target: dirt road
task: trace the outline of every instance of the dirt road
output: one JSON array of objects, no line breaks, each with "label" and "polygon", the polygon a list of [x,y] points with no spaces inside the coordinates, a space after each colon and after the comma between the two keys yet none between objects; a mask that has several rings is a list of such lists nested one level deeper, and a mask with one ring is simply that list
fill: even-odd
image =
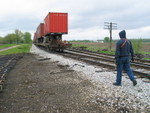
[{"label": "dirt road", "polygon": [[92,102],[91,101],[90,94],[91,90],[95,87],[90,83],[90,81],[83,78],[81,78],[80,73],[75,72],[75,71],[67,69],[67,64],[66,66],[60,65],[56,62],[50,62],[52,61],[46,62],[50,59],[36,58],[38,57],[32,54],[28,54],[30,55],[25,55],[17,64],[13,70],[8,74],[7,85],[5,88],[4,92],[0,94],[0,113],[91,113],[99,113],[102,109],[97,105]]}]

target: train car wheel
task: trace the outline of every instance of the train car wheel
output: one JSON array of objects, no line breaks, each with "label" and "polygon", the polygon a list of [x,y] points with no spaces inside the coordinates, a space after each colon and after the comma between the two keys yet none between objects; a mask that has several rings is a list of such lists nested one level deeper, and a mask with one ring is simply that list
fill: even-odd
[{"label": "train car wheel", "polygon": [[46,46],[46,50],[49,51],[50,51],[50,50],[49,46]]},{"label": "train car wheel", "polygon": [[64,52],[64,49],[61,49],[61,52]]}]

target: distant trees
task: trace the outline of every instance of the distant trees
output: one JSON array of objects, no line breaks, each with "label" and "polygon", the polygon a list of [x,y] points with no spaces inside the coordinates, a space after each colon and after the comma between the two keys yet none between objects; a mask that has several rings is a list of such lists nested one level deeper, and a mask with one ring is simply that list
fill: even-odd
[{"label": "distant trees", "polygon": [[26,32],[24,33],[17,29],[13,32],[15,33],[7,34],[6,36],[2,37],[0,37],[0,44],[7,44],[5,43],[10,44],[17,43],[15,44],[24,43],[31,43],[32,42],[31,38],[31,34],[28,32]]},{"label": "distant trees", "polygon": [[4,38],[4,42],[6,42],[10,44],[11,44],[16,40],[16,36],[13,32],[12,34],[7,34]]},{"label": "distant trees", "polygon": [[23,34],[20,30],[16,29],[15,32],[17,45],[19,43],[23,43],[23,37],[24,39]]},{"label": "distant trees", "polygon": [[25,44],[26,43],[31,43],[32,42],[31,38],[31,34],[29,32],[25,32],[24,35]]},{"label": "distant trees", "polygon": [[71,40],[71,42],[95,42],[92,40]]},{"label": "distant trees", "polygon": [[110,41],[109,37],[105,37],[104,39],[104,43],[108,43]]},{"label": "distant trees", "polygon": [[3,44],[4,42],[4,38],[0,36],[0,44]]}]

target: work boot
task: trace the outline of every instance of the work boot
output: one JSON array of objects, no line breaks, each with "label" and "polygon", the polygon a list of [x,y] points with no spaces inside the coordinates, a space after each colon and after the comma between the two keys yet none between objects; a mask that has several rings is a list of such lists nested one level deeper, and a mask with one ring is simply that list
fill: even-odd
[{"label": "work boot", "polygon": [[133,86],[137,85],[137,81],[135,79],[131,81],[133,82]]},{"label": "work boot", "polygon": [[115,83],[112,84],[116,86],[121,86],[121,84],[119,84],[115,82]]}]

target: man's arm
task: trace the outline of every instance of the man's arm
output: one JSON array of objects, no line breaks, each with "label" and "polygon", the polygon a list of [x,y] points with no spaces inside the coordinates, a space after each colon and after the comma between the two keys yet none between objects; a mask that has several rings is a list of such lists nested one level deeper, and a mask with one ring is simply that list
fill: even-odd
[{"label": "man's arm", "polygon": [[120,45],[119,40],[116,45],[115,58],[117,59],[120,55]]}]

